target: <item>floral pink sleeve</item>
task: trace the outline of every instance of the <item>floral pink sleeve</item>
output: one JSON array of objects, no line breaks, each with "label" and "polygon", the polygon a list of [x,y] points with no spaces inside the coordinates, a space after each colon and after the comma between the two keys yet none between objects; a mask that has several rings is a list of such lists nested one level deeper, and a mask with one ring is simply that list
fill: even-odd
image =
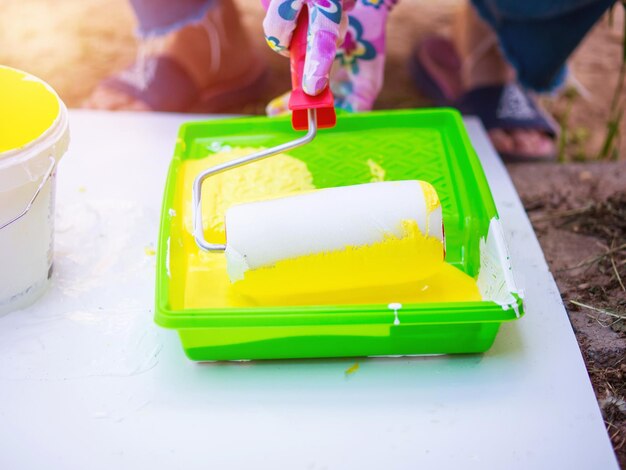
[{"label": "floral pink sleeve", "polygon": [[341,0],[269,0],[267,11],[263,24],[267,42],[275,51],[283,53],[287,51],[298,16],[305,4],[308,8],[309,20],[308,45],[304,68],[303,88],[306,93],[313,95],[320,93],[328,84],[330,70],[345,27],[344,10]]},{"label": "floral pink sleeve", "polygon": [[336,102],[336,106],[351,111],[362,111],[371,109],[383,85],[385,56],[386,23],[389,12],[395,4],[396,0],[358,0],[354,8],[349,14],[349,21],[344,41],[337,51],[337,65],[332,76],[331,83]]},{"label": "floral pink sleeve", "polygon": [[[286,55],[297,16],[303,3],[310,7],[310,38],[303,82],[303,87],[307,93],[317,94],[327,85],[330,76],[330,85],[335,96],[336,106],[351,111],[370,110],[382,87],[385,57],[385,33],[387,17],[397,0],[354,0],[341,2],[341,0],[262,0],[267,9],[264,25],[267,43],[276,51]],[[286,101],[284,95],[268,105],[268,113],[271,115],[283,112]],[[334,61],[335,65],[330,73]]]}]

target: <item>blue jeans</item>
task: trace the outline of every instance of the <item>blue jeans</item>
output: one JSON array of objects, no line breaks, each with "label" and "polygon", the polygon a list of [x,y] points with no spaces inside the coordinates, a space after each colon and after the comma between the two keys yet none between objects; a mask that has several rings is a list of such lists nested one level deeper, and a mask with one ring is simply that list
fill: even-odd
[{"label": "blue jeans", "polygon": [[565,62],[592,27],[615,1],[613,0],[471,0],[481,17],[488,22],[498,36],[500,46],[506,58],[516,71],[518,80],[523,86],[538,91],[550,91],[562,84],[566,74]]},{"label": "blue jeans", "polygon": [[202,19],[207,12],[218,0],[130,0],[139,24],[137,34],[143,38],[152,37],[169,33],[192,23],[197,22]]}]

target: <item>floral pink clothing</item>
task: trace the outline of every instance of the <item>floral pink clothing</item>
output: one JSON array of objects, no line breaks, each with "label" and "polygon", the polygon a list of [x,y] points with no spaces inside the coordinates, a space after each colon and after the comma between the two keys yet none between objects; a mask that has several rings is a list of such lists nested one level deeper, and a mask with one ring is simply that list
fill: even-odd
[{"label": "floral pink clothing", "polygon": [[[385,30],[387,15],[397,0],[358,0],[354,3],[338,0],[262,0],[267,10],[267,14],[263,23],[267,42],[277,52],[288,55],[288,47],[298,14],[304,3],[309,7],[309,41],[303,80],[303,89],[310,94],[319,94],[329,82],[335,96],[336,106],[351,111],[370,110],[382,86],[385,54]],[[284,97],[267,109],[271,115],[283,111]]]}]

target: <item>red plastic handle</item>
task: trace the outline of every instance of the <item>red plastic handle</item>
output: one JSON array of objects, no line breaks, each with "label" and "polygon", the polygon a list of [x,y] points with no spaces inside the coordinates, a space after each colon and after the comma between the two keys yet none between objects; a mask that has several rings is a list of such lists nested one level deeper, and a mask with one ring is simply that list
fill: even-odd
[{"label": "red plastic handle", "polygon": [[292,125],[295,130],[308,130],[308,109],[317,109],[317,122],[318,128],[327,128],[334,127],[336,123],[336,117],[333,96],[328,86],[319,94],[314,96],[306,94],[302,88],[303,71],[307,46],[308,20],[308,8],[304,5],[297,21],[290,45],[290,55],[292,90],[288,108],[292,111]]}]

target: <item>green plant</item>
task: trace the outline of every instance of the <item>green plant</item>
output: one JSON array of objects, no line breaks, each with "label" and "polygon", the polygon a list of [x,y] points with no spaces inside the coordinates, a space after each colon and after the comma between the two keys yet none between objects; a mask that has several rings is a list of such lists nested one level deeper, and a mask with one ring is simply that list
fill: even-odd
[{"label": "green plant", "polygon": [[578,91],[573,87],[567,87],[564,92],[563,96],[565,101],[565,109],[556,117],[561,129],[558,145],[558,162],[562,163],[566,161],[566,154],[568,145],[572,139],[570,135],[570,116],[572,109],[574,103],[579,96]]},{"label": "green plant", "polygon": [[[619,145],[621,138],[621,131],[620,126],[624,111],[624,104],[622,98],[622,94],[626,73],[626,21],[624,21],[623,45],[622,54],[622,62],[619,73],[616,86],[613,94],[609,111],[609,117],[606,126],[606,135],[598,155],[598,159],[607,160],[605,159],[616,160],[619,158]],[[626,0],[621,0],[620,2],[626,14]],[[613,10],[611,9],[609,16],[609,21],[612,22],[612,16]]]}]

